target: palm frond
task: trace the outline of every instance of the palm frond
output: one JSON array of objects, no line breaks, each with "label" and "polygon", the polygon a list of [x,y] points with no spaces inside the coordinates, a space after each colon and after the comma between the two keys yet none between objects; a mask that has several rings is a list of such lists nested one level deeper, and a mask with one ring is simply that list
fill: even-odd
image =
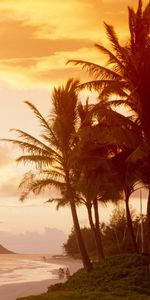
[{"label": "palm frond", "polygon": [[16,160],[18,163],[23,162],[25,164],[32,163],[36,166],[40,168],[50,166],[52,164],[53,160],[53,159],[47,156],[41,155],[24,155],[22,156],[21,156]]},{"label": "palm frond", "polygon": [[65,91],[68,93],[73,92],[73,94],[76,90],[76,89],[78,86],[80,82],[78,79],[71,78],[69,79],[68,80],[65,87]]},{"label": "palm frond", "polygon": [[86,104],[84,105],[80,102],[78,106],[78,112],[81,123],[80,127],[81,126],[82,126],[84,122],[84,125],[87,124],[85,125],[89,124],[87,125],[91,124],[91,119],[87,116],[89,116],[89,113],[92,109],[94,107],[93,104],[89,104],[88,99],[89,101],[88,97],[86,100]]},{"label": "palm frond", "polygon": [[115,50],[117,58],[119,59],[119,61],[123,62],[124,60],[124,54],[122,50],[122,47],[120,46],[118,38],[116,34],[113,26],[108,24],[104,22],[105,27],[108,38],[111,43],[113,49]]},{"label": "palm frond", "polygon": [[122,106],[129,107],[130,109],[130,103],[129,105],[128,100],[127,102],[125,98],[125,100],[121,99],[116,99],[112,100],[108,100],[108,102],[107,103],[111,106],[109,107],[113,106],[115,107]]},{"label": "palm frond", "polygon": [[132,52],[134,55],[136,50],[135,43],[135,28],[136,18],[134,10],[132,8],[128,7],[129,24],[130,36],[131,36],[130,39],[130,43]]},{"label": "palm frond", "polygon": [[19,129],[16,129],[12,128],[11,131],[13,131],[17,133],[19,138],[20,138],[24,141],[28,141],[26,142],[36,145],[49,152],[50,150],[50,148],[45,144],[41,141],[28,133],[23,131]]},{"label": "palm frond", "polygon": [[73,143],[75,136],[77,121],[78,118],[77,113],[77,102],[78,104],[77,90],[75,89],[79,83],[79,81],[70,79],[67,83],[65,87],[60,87],[56,89],[55,87],[52,98],[54,110],[53,108],[55,122],[53,124],[53,129],[57,134],[58,139],[59,138],[60,145],[60,149],[63,153],[64,149],[64,148],[68,147],[70,148]]},{"label": "palm frond", "polygon": [[64,187],[64,183],[62,183],[62,182],[50,179],[39,179],[39,180],[35,178],[30,178],[33,180],[29,181],[29,177],[27,180],[25,179],[24,178],[19,187],[24,189],[20,197],[20,200],[23,201],[28,197],[30,193],[37,195],[44,191],[48,188],[55,187],[56,189],[61,191]]},{"label": "palm frond", "polygon": [[55,169],[49,170],[50,169],[46,170],[43,170],[43,175],[54,180],[58,180],[58,178],[60,178],[64,179],[65,177],[64,172],[61,171],[63,170],[59,171],[57,170],[55,166]]},{"label": "palm frond", "polygon": [[52,136],[55,141],[55,145],[56,143],[59,148],[59,144],[58,140],[51,129],[51,126],[50,125],[42,115],[39,111],[31,102],[27,101],[24,102],[30,107],[30,108],[34,113],[39,120],[40,120],[41,125],[45,130],[46,128],[47,133],[50,134],[51,138]]},{"label": "palm frond", "polygon": [[143,22],[145,33],[145,34],[148,38],[150,31],[150,1],[145,8],[143,12]]},{"label": "palm frond", "polygon": [[30,107],[30,108],[34,113],[36,116],[40,121],[41,122],[41,126],[43,127],[49,131],[50,129],[50,127],[48,123],[39,111],[31,102],[27,101],[24,102]]},{"label": "palm frond", "polygon": [[116,57],[118,56],[116,56],[109,50],[103,46],[98,44],[95,44],[95,47],[108,56],[109,56],[108,65],[111,64],[117,64],[120,68],[121,72],[122,71],[124,70],[124,66],[122,62]]},{"label": "palm frond", "polygon": [[73,64],[82,66],[82,69],[84,69],[92,76],[96,79],[104,79],[117,80],[121,80],[122,78],[122,76],[116,73],[109,69],[97,64],[81,60],[68,60],[67,64],[68,63],[73,63]]},{"label": "palm frond", "polygon": [[62,197],[60,198],[51,198],[45,202],[48,203],[56,203],[56,209],[58,212],[59,208],[66,206],[70,205],[69,204],[69,201],[68,201]]},{"label": "palm frond", "polygon": [[[30,153],[42,155],[46,157],[46,156],[52,159],[58,162],[60,162],[62,159],[58,152],[57,152],[53,149],[50,147],[49,147],[37,139],[25,132],[21,130],[17,129],[12,129],[15,131],[19,133],[21,138],[24,140],[6,139],[1,139],[1,141],[11,142],[12,143],[17,145],[24,151],[26,151]],[[25,142],[28,141],[30,142]]]},{"label": "palm frond", "polygon": [[58,146],[58,143],[56,143],[57,138],[55,133],[54,132],[52,128],[51,129],[52,133],[53,131],[53,135],[54,136],[50,137],[44,134],[41,134],[41,136],[43,139],[43,140],[47,142],[49,148],[49,146],[50,146],[58,150],[57,153],[58,153],[60,145],[60,142]]},{"label": "palm frond", "polygon": [[127,86],[126,82],[116,81],[114,81],[110,84],[108,84],[105,86],[104,87],[100,93],[99,97],[100,101],[101,99],[106,101],[106,100],[108,101],[112,95],[116,95],[123,98],[127,98],[128,95],[127,90]]},{"label": "palm frond", "polygon": [[142,0],[139,0],[138,7],[136,14],[138,17],[138,18],[142,19]]},{"label": "palm frond", "polygon": [[86,82],[82,84],[80,84],[80,88],[82,89],[84,88],[88,88],[90,90],[94,89],[95,90],[100,91],[98,92],[103,91],[108,88],[109,89],[113,92],[110,93],[116,93],[117,89],[121,93],[121,90],[123,95],[123,93],[125,94],[124,90],[122,89],[125,89],[127,87],[127,83],[125,81],[111,80],[94,80],[92,81]]},{"label": "palm frond", "polygon": [[100,103],[96,104],[92,111],[90,113],[96,116],[96,115],[99,116],[99,122],[103,123],[102,124],[111,126],[115,125],[121,127],[136,129],[138,132],[139,128],[134,122],[130,120],[130,118],[125,116],[118,112],[111,109],[110,106],[109,102],[98,102]]},{"label": "palm frond", "polygon": [[41,154],[45,155],[50,156],[51,153],[46,150],[43,149],[33,144],[26,142],[18,140],[12,139],[1,139],[1,141],[11,142],[12,143],[19,146],[23,151],[26,151],[30,153]]}]

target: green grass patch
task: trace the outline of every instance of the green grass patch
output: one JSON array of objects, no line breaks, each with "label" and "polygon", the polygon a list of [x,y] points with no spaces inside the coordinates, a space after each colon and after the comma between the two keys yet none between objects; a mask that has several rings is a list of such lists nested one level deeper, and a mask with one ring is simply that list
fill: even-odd
[{"label": "green grass patch", "polygon": [[108,258],[103,261],[99,263],[94,263],[93,272],[87,273],[82,269],[75,273],[66,283],[62,284],[57,284],[50,287],[49,288],[47,293],[38,296],[34,296],[18,299],[27,300],[84,300],[122,300],[150,300],[150,280],[149,263],[148,258],[140,255],[132,255],[128,254]]}]

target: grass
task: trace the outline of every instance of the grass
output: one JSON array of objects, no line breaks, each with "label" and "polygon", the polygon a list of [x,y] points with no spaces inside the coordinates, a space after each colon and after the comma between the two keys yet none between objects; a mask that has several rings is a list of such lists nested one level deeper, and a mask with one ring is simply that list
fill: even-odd
[{"label": "grass", "polygon": [[47,293],[38,296],[34,296],[22,298],[18,299],[25,300],[86,300],[135,300],[150,300],[150,279],[149,262],[147,257],[139,255],[134,255],[126,254],[128,255],[123,255],[111,257],[106,259],[100,263],[94,263],[94,267],[93,272],[88,274],[82,269],[75,273],[66,283],[62,284],[57,284],[50,287]]}]

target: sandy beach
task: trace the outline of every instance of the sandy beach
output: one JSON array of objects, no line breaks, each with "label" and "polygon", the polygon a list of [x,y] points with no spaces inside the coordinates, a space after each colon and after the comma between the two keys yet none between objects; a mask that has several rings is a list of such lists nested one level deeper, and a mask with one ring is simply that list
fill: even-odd
[{"label": "sandy beach", "polygon": [[[59,282],[63,282],[67,279],[62,279],[60,280],[56,275],[56,278],[54,279],[45,280],[20,283],[11,284],[7,284],[0,286],[0,299],[3,300],[15,300],[18,298],[26,296],[36,295],[41,294],[47,291],[48,286]],[[82,264],[80,260],[76,260],[69,258],[55,258],[51,260],[53,261],[53,263],[59,264],[64,266],[69,267],[71,274],[72,274],[82,267]],[[57,270],[54,270],[54,274],[56,274]]]}]

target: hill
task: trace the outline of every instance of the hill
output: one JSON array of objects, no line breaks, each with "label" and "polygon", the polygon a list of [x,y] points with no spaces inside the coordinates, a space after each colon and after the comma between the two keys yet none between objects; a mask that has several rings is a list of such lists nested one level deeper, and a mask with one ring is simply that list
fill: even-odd
[{"label": "hill", "polygon": [[12,254],[15,253],[7,249],[1,245],[0,246],[0,254]]},{"label": "hill", "polygon": [[104,260],[103,262],[94,264],[94,269],[92,273],[88,274],[82,269],[75,273],[67,282],[63,284],[59,283],[50,287],[48,292],[39,296],[33,296],[26,298],[20,298],[23,300],[49,300],[47,299],[56,300],[66,300],[70,299],[75,300],[119,300],[150,300],[150,279],[149,262],[147,257],[140,255],[121,255],[119,256],[111,257]]}]

